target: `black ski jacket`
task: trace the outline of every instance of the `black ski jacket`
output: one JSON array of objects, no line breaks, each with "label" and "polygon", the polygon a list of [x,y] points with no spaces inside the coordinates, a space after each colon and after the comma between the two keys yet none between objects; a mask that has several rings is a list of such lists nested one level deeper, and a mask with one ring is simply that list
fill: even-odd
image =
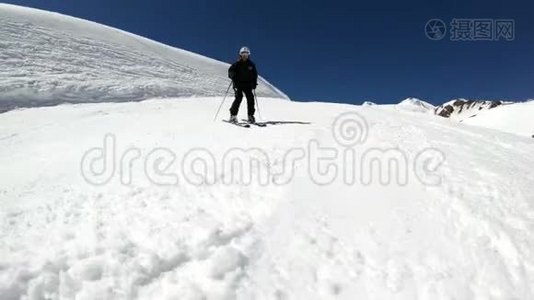
[{"label": "black ski jacket", "polygon": [[249,59],[245,61],[244,60],[240,60],[231,65],[228,71],[228,75],[230,79],[234,82],[234,86],[240,88],[256,88],[258,75],[256,67],[254,63]]}]

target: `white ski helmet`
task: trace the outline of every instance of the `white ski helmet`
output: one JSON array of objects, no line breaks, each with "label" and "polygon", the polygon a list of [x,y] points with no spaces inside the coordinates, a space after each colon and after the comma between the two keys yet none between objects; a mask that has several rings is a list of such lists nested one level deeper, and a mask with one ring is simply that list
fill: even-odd
[{"label": "white ski helmet", "polygon": [[246,54],[250,55],[251,53],[249,48],[245,46],[243,48],[242,46],[239,52],[240,55],[245,54]]}]

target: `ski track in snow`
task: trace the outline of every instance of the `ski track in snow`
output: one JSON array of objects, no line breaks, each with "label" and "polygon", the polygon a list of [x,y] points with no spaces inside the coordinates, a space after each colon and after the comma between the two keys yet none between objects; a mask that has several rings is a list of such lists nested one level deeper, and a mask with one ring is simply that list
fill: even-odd
[{"label": "ski track in snow", "polygon": [[[532,299],[534,295],[534,230],[533,189],[534,145],[531,139],[451,122],[431,115],[398,110],[387,106],[357,106],[319,103],[295,103],[273,99],[261,99],[263,116],[276,116],[277,120],[306,121],[312,124],[284,124],[243,129],[219,122],[204,122],[211,119],[220,99],[153,100],[137,103],[65,105],[57,107],[11,111],[0,116],[0,163],[10,174],[2,174],[0,225],[0,299],[254,299]],[[157,186],[138,178],[129,186],[123,186],[115,180],[102,187],[92,187],[82,180],[78,166],[84,150],[100,145],[106,133],[115,133],[119,150],[136,145],[144,154],[156,147],[168,147],[179,152],[196,147],[206,147],[219,159],[226,149],[234,147],[260,147],[270,155],[273,169],[278,165],[287,149],[306,146],[309,140],[316,139],[325,145],[335,145],[331,133],[331,125],[339,113],[357,110],[369,123],[369,138],[361,147],[399,148],[410,157],[429,147],[440,149],[447,158],[439,172],[443,184],[431,187],[411,178],[407,185],[346,185],[339,181],[322,187],[312,182],[303,161],[297,163],[294,179],[287,185],[234,184]],[[134,165],[133,174],[142,174],[142,166]],[[218,172],[219,179],[230,174]]]}]

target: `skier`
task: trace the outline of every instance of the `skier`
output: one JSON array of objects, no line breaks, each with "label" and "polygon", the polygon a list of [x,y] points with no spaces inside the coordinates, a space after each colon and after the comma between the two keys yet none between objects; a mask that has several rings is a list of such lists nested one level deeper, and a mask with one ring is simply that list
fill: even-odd
[{"label": "skier", "polygon": [[230,122],[237,123],[237,116],[240,104],[243,98],[243,92],[247,99],[247,104],[248,122],[255,123],[254,112],[255,114],[255,103],[253,91],[251,91],[257,87],[257,81],[258,73],[255,64],[249,59],[250,51],[248,47],[242,47],[239,52],[239,60],[233,64],[231,66],[228,71],[228,77],[232,80],[235,93],[235,99],[230,109]]}]

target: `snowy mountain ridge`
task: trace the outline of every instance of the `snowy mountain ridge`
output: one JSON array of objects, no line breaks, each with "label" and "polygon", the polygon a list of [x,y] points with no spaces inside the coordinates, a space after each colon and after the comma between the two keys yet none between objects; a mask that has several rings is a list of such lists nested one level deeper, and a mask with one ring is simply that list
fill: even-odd
[{"label": "snowy mountain ridge", "polygon": [[416,98],[407,98],[396,105],[398,109],[416,112],[427,113],[431,113],[435,110],[435,106],[423,100]]},{"label": "snowy mountain ridge", "polygon": [[[137,101],[152,98],[204,96],[219,96],[224,94],[229,84],[227,73],[228,64],[156,42],[130,33],[92,22],[51,12],[0,3],[0,57],[2,64],[0,71],[0,111],[4,111],[17,107],[44,106],[62,103]],[[286,95],[261,77],[257,91],[258,96],[288,98]]]},{"label": "snowy mountain ridge", "polygon": [[364,101],[362,104],[362,106],[370,106],[377,105],[375,102],[369,101]]},{"label": "snowy mountain ridge", "polygon": [[454,99],[442,104],[435,108],[435,114],[443,117],[450,118],[458,120],[462,120],[476,116],[480,112],[484,110],[488,110],[494,108],[503,104],[510,104],[514,102],[508,102],[497,100],[470,100],[461,98],[459,99]]},{"label": "snowy mountain ridge", "polygon": [[387,108],[392,107],[397,110],[412,113],[420,113],[433,115],[440,118],[446,118],[452,121],[471,125],[493,129],[509,133],[517,134],[521,136],[534,137],[534,123],[529,116],[534,115],[534,101],[530,100],[523,102],[518,102],[494,100],[480,100],[454,99],[438,106],[435,106],[423,100],[416,98],[408,98],[394,105],[379,105],[365,101],[361,106],[368,107],[382,107]]},{"label": "snowy mountain ridge", "polygon": [[451,120],[467,124],[494,129],[523,136],[534,137],[534,123],[529,116],[534,115],[534,106],[532,100],[528,100],[524,102],[519,102],[496,100],[480,100],[454,99],[436,107],[434,113],[438,116],[451,119]]},{"label": "snowy mountain ridge", "polygon": [[534,138],[534,122],[532,118],[534,115],[534,101],[525,101],[527,102],[507,103],[503,104],[491,109],[480,111],[476,116],[462,120],[462,123],[472,125],[495,129],[506,132]]}]

